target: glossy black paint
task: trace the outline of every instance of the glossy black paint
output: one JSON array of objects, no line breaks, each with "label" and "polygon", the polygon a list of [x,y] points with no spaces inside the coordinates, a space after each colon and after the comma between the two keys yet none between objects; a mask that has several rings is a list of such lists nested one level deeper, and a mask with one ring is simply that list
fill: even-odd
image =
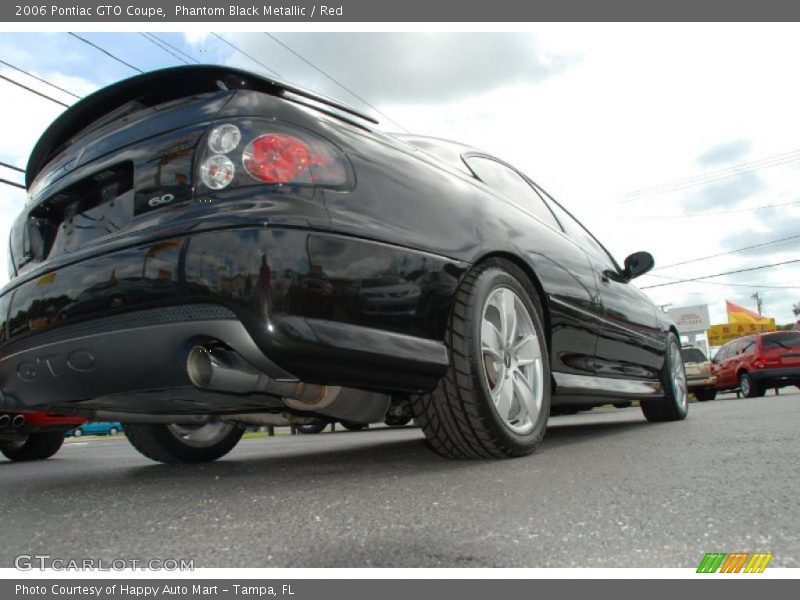
[{"label": "glossy black paint", "polygon": [[[40,333],[109,315],[197,302],[229,306],[262,352],[280,368],[303,380],[365,388],[415,391],[433,388],[445,365],[444,328],[458,282],[469,267],[491,256],[502,256],[522,266],[542,295],[553,371],[572,375],[656,381],[663,362],[669,322],[612,261],[604,263],[558,226],[541,222],[531,211],[484,185],[463,165],[444,160],[397,137],[385,135],[263,90],[229,89],[170,100],[167,106],[126,116],[122,122],[98,128],[59,152],[32,181],[29,203],[12,230],[11,246],[18,275],[0,294],[0,386],[15,376],[10,349],[35,346]],[[356,185],[349,191],[255,184],[215,193],[196,184],[197,160],[210,124],[255,118],[273,120],[282,126],[312,132],[342,149],[352,167]],[[63,391],[62,401],[86,400],[78,389]],[[172,194],[170,203],[150,205],[150,198]],[[588,403],[608,400],[580,389]],[[92,194],[83,191],[88,179],[95,178]],[[557,386],[552,404],[559,403]]]}]

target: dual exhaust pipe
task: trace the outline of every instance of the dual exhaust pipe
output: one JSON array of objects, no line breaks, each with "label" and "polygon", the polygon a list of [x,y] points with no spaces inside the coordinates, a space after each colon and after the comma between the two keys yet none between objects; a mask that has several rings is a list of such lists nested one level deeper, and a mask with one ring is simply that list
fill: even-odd
[{"label": "dual exhaust pipe", "polygon": [[12,417],[11,415],[7,414],[2,414],[0,417],[0,428],[5,428],[9,426],[9,425],[14,428],[17,429],[25,425],[26,421],[26,417],[21,414],[17,414]]}]

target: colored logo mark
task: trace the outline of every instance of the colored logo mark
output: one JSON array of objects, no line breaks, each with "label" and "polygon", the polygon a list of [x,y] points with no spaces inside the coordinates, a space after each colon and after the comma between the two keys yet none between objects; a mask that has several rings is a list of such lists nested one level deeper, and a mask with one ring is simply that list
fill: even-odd
[{"label": "colored logo mark", "polygon": [[696,572],[701,573],[763,573],[773,556],[773,553],[756,553],[738,552],[736,553],[706,553],[699,565]]}]

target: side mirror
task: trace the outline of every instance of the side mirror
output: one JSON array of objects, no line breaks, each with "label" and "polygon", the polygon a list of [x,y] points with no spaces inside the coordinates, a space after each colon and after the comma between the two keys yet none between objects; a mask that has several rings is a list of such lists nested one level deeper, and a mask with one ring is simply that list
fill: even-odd
[{"label": "side mirror", "polygon": [[644,274],[651,270],[655,264],[653,256],[649,252],[640,251],[632,254],[627,257],[624,262],[624,268],[622,274],[627,280],[631,280]]}]

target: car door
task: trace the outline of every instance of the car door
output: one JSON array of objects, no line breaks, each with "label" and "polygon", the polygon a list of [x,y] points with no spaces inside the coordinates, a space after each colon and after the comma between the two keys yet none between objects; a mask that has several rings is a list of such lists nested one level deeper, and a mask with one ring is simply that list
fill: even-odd
[{"label": "car door", "polygon": [[546,201],[532,183],[523,175],[508,165],[486,155],[468,154],[462,158],[478,179],[507,198],[524,212],[536,218],[541,226],[533,218],[527,222],[521,219],[519,228],[522,233],[519,243],[521,251],[527,254],[548,296],[551,320],[552,368],[555,373],[589,376],[594,375],[594,363],[597,340],[595,325],[600,306],[591,265],[579,242],[568,235]]},{"label": "car door", "polygon": [[663,362],[664,346],[664,333],[660,329],[655,307],[645,295],[621,275],[619,267],[605,248],[579,221],[542,190],[539,191],[546,197],[560,221],[569,227],[573,236],[578,237],[590,263],[598,293],[600,309],[596,326],[598,337],[595,370],[598,375],[625,378],[657,378]]},{"label": "car door", "polygon": [[722,355],[721,359],[718,365],[719,380],[721,384],[720,387],[733,387],[737,386],[735,374],[735,366],[737,358],[738,347],[741,341],[735,340],[726,345],[721,349]]},{"label": "car door", "polygon": [[755,338],[750,336],[739,339],[732,343],[731,355],[727,362],[726,371],[726,380],[730,387],[739,387],[738,374],[742,366],[746,366],[752,356],[755,344]]},{"label": "car door", "polygon": [[715,384],[718,389],[721,389],[725,387],[724,370],[723,365],[728,345],[724,345],[719,348],[712,359],[711,368],[712,375],[715,377]]}]

